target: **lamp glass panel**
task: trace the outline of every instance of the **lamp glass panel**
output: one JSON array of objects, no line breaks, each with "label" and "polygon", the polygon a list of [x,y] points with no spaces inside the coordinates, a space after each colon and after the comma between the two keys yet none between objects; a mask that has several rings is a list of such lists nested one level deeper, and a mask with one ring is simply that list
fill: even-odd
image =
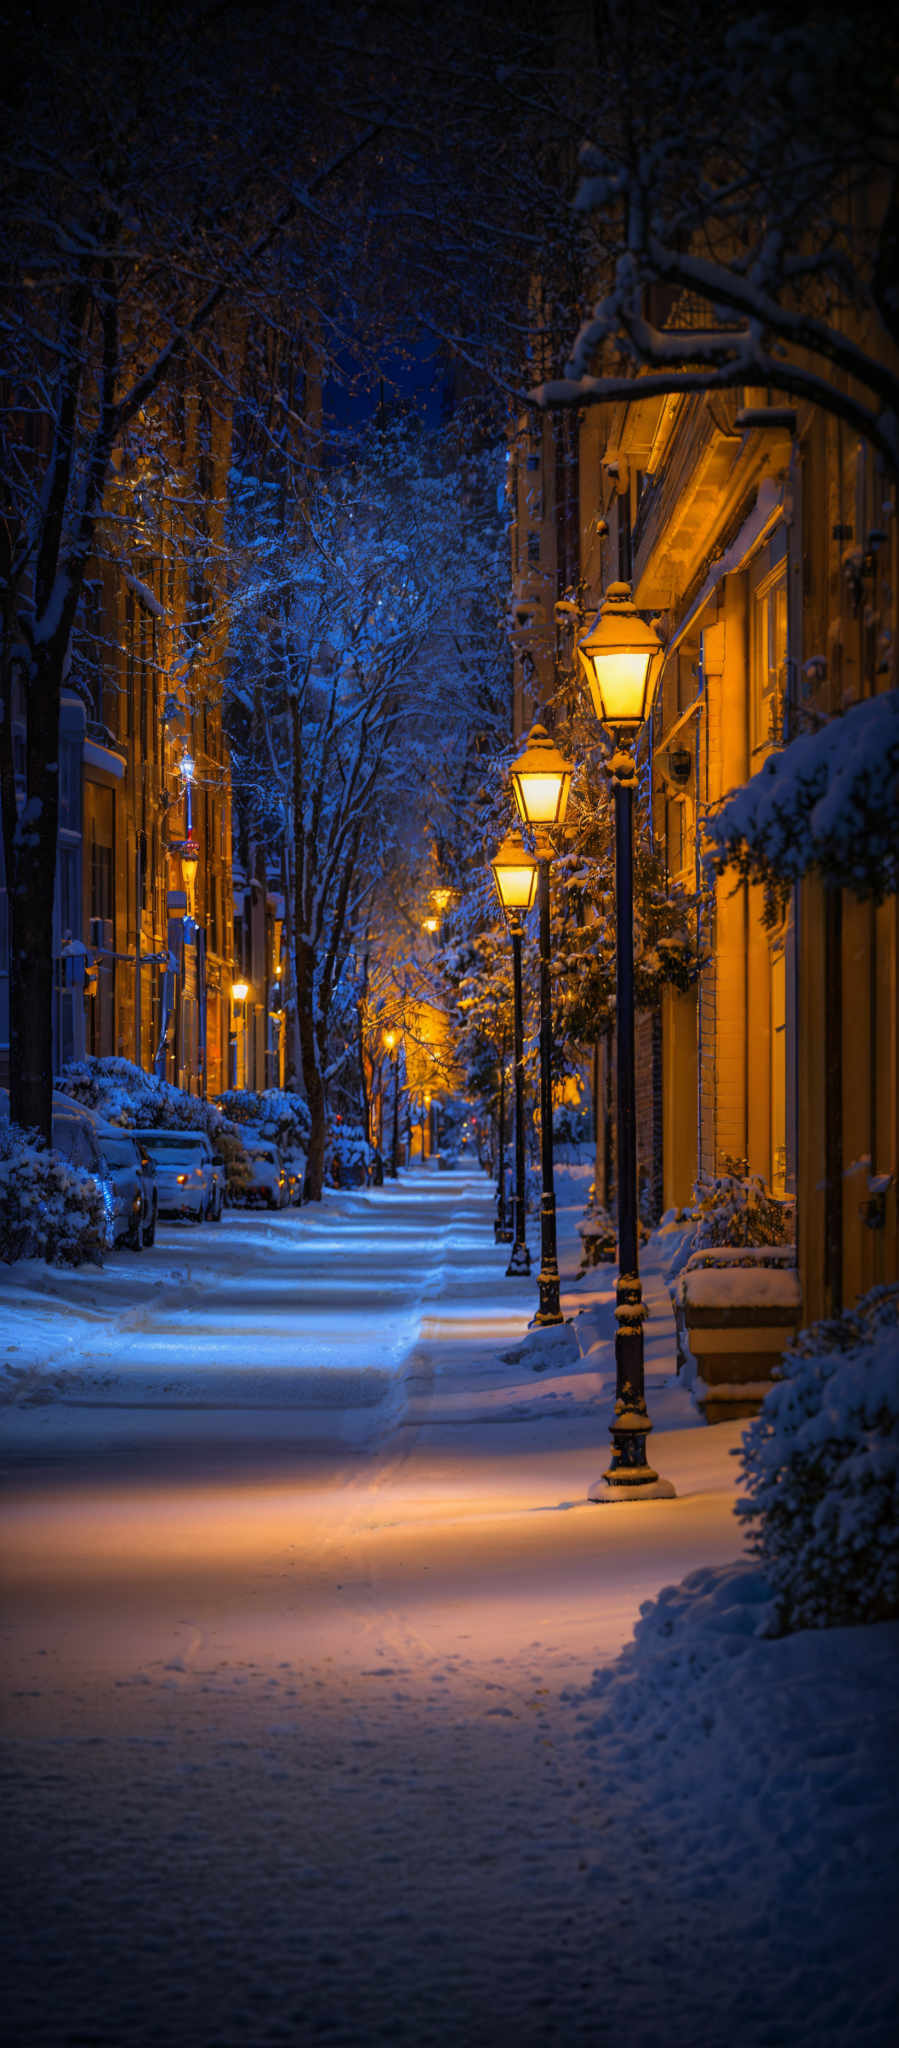
[{"label": "lamp glass panel", "polygon": [[651,657],[649,650],[632,651],[620,649],[593,658],[598,717],[611,724],[640,723],[643,717],[646,679]]},{"label": "lamp glass panel", "polygon": [[502,864],[495,867],[496,885],[501,904],[506,909],[528,909],[532,903],[536,880],[536,866],[532,861],[519,866]]},{"label": "lamp glass panel", "polygon": [[556,823],[559,814],[562,789],[567,780],[566,776],[555,773],[543,774],[526,772],[513,772],[512,779],[519,811],[525,822],[535,825]]}]

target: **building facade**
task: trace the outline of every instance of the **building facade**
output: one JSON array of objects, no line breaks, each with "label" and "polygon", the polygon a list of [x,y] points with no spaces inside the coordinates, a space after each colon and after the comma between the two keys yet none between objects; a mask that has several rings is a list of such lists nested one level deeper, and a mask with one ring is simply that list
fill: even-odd
[{"label": "building facade", "polygon": [[[165,488],[123,462],[110,490],[109,510],[135,537],[126,560],[97,559],[88,576],[60,717],[60,802],[54,916],[54,1071],[86,1054],[122,1056],[192,1092],[215,1095],[228,1083],[232,967],[230,775],[221,708],[226,625],[221,607],[223,514],[230,427],[201,392],[185,389],[169,423]],[[9,1072],[9,965],[4,892],[0,887],[0,1067]],[[14,708],[14,758],[24,769],[25,703]]]}]

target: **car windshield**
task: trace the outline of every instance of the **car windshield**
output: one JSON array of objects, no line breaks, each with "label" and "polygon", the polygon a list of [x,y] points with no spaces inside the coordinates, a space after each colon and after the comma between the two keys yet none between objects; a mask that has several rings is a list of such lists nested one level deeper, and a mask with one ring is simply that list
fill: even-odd
[{"label": "car windshield", "polygon": [[256,1141],[249,1146],[249,1150],[252,1157],[266,1160],[270,1163],[274,1163],[277,1156],[273,1147]]},{"label": "car windshield", "polygon": [[136,1161],[135,1149],[132,1144],[122,1140],[112,1140],[101,1134],[98,1140],[103,1157],[107,1164],[117,1166],[134,1165]]},{"label": "car windshield", "polygon": [[165,1151],[172,1152],[199,1151],[203,1153],[205,1149],[205,1140],[201,1137],[195,1137],[188,1133],[152,1130],[139,1132],[140,1140],[148,1151]]}]

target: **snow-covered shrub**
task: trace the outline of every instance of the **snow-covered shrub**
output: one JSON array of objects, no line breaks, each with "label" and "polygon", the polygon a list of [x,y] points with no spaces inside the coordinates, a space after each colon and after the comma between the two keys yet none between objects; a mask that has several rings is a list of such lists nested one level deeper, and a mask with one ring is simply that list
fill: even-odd
[{"label": "snow-covered shrub", "polygon": [[752,1175],[724,1174],[720,1176],[699,1178],[694,1186],[692,1202],[683,1215],[690,1228],[679,1240],[667,1270],[667,1279],[671,1285],[693,1253],[722,1246],[745,1247],[788,1244],[793,1241],[794,1221],[792,1204],[771,1196],[760,1177]]},{"label": "snow-covered shrub", "polygon": [[108,1242],[107,1209],[104,1191],[97,1179],[15,1125],[4,1122],[0,1124],[0,1256],[7,1264],[21,1258],[40,1258],[59,1265],[102,1264],[104,1250]]},{"label": "snow-covered shrub", "polygon": [[219,1096],[219,1107],[227,1118],[237,1125],[247,1124],[278,1145],[282,1151],[308,1151],[311,1123],[310,1114],[306,1100],[295,1092],[273,1088],[263,1091],[231,1089]]},{"label": "snow-covered shrub", "polygon": [[373,1157],[373,1149],[360,1126],[341,1123],[332,1126],[327,1136],[325,1162],[325,1180],[335,1186],[363,1185],[366,1180],[369,1164]]},{"label": "snow-covered shrub", "polygon": [[617,1234],[615,1224],[605,1207],[594,1200],[591,1189],[591,1199],[577,1227],[582,1246],[579,1275],[602,1263],[614,1262],[617,1258]]},{"label": "snow-covered shrub", "polygon": [[203,1130],[216,1145],[221,1116],[215,1105],[150,1075],[133,1062],[114,1056],[89,1056],[83,1060],[69,1063],[54,1085],[107,1120],[134,1128],[185,1128]]},{"label": "snow-covered shrub", "polygon": [[743,1437],[739,1458],[747,1495],[738,1501],[737,1512],[750,1524],[750,1547],[762,1562],[776,1602],[769,1633],[875,1621],[899,1617],[899,1286],[873,1289],[850,1314],[806,1328],[784,1358],[781,1373]]},{"label": "snow-covered shrub", "polygon": [[592,1111],[589,1105],[578,1105],[564,1102],[555,1106],[553,1113],[553,1129],[554,1145],[564,1152],[566,1148],[576,1149],[591,1142],[592,1134]]}]

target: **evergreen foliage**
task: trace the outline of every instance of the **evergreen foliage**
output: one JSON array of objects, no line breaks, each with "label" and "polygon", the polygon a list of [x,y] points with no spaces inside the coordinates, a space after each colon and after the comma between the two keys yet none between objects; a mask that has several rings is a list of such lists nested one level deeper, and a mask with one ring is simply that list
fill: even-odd
[{"label": "evergreen foliage", "polygon": [[739,1455],[745,1494],[736,1510],[749,1526],[750,1547],[761,1561],[776,1602],[768,1633],[875,1622],[899,1616],[899,1287],[875,1288],[849,1314],[808,1327],[784,1359],[780,1376],[745,1433]]}]

